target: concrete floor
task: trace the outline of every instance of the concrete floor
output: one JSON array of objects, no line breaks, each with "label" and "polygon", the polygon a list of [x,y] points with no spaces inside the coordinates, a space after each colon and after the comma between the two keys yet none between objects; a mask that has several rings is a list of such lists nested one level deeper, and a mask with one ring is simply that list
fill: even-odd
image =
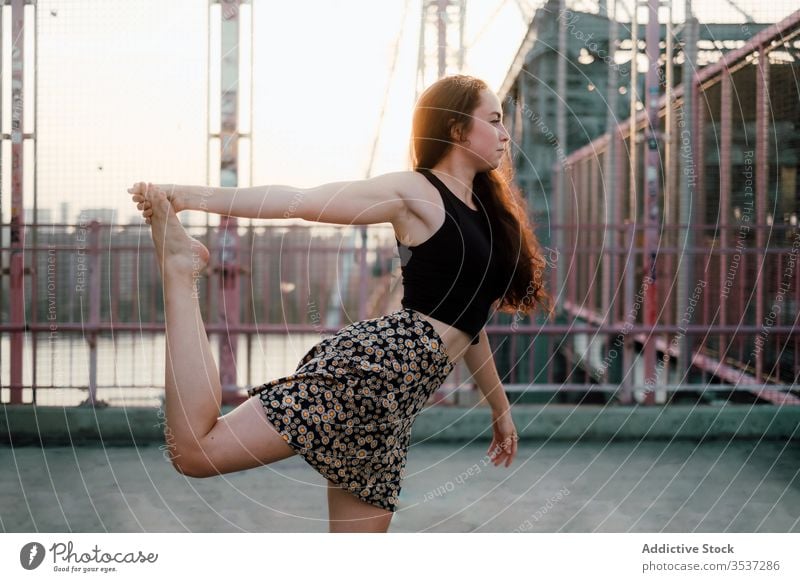
[{"label": "concrete floor", "polygon": [[[800,451],[795,441],[714,441],[701,443],[678,440],[629,442],[521,442],[517,459],[508,469],[483,463],[488,444],[443,443],[412,445],[399,508],[393,519],[389,532],[800,532]],[[157,445],[141,447],[0,447],[0,526],[4,532],[324,532],[328,531],[325,480],[297,456],[269,466],[208,479],[189,479],[174,471]]]}]

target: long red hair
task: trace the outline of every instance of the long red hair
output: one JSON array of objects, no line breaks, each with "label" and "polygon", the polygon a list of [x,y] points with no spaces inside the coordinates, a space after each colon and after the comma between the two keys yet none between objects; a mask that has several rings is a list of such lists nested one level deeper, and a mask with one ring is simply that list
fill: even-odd
[{"label": "long red hair", "polygon": [[[554,313],[551,298],[545,288],[544,281],[547,263],[529,220],[527,205],[513,182],[513,165],[507,153],[498,169],[476,173],[473,191],[487,211],[492,229],[492,255],[501,269],[501,296],[496,310],[507,313],[528,314],[538,306],[552,319]],[[434,168],[453,146],[452,129],[454,125],[465,135],[470,131],[474,119],[473,113],[480,104],[481,92],[489,88],[483,80],[467,75],[451,75],[438,80],[426,89],[417,101],[413,115],[410,149],[411,164],[414,170]]]}]

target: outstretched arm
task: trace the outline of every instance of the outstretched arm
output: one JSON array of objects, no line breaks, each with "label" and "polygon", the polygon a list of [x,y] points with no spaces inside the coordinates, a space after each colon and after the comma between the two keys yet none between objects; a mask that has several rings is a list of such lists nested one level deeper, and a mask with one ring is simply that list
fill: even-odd
[{"label": "outstretched arm", "polygon": [[362,180],[333,182],[310,188],[300,188],[284,185],[270,185],[245,188],[226,187],[190,186],[163,184],[157,186],[166,191],[176,210],[199,210],[217,214],[247,218],[299,218],[309,221],[340,224],[370,224],[393,221],[405,208],[403,193],[408,191],[409,172],[393,172]]}]

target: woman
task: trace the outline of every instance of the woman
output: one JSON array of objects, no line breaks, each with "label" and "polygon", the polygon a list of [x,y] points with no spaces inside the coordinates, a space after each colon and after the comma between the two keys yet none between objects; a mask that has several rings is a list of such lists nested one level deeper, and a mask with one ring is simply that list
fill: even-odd
[{"label": "woman", "polygon": [[[264,465],[298,453],[328,481],[330,531],[386,531],[397,506],[413,419],[462,357],[492,409],[493,437],[489,452],[494,464],[509,466],[517,452],[517,437],[508,402],[493,362],[484,326],[491,307],[515,313],[529,313],[537,303],[553,313],[542,282],[545,262],[527,220],[523,200],[509,189],[509,179],[498,171],[510,145],[498,97],[481,80],[460,74],[441,79],[425,91],[414,108],[411,148],[413,170],[389,173],[365,180],[331,183],[308,189],[277,185],[248,188],[215,188],[138,183],[129,190],[151,229],[163,279],[167,336],[166,412],[168,446],[175,469],[188,476],[205,477]],[[208,250],[184,231],[175,213],[188,209],[249,218],[298,218],[325,223],[352,224],[392,223],[403,262],[404,308],[384,316],[351,324],[309,349],[294,373],[249,390],[250,399],[218,419],[221,395],[217,371],[205,333],[193,284],[208,261]]]}]

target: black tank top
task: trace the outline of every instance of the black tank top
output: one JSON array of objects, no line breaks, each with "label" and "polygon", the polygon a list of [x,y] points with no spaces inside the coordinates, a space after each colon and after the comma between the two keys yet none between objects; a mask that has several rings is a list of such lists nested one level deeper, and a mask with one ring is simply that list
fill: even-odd
[{"label": "black tank top", "polygon": [[499,276],[491,247],[492,239],[488,216],[478,196],[472,196],[479,210],[473,210],[457,197],[430,170],[418,169],[438,190],[444,204],[445,222],[427,241],[415,246],[405,246],[396,238],[400,258],[404,293],[401,303],[403,307],[419,311],[464,331],[472,338],[471,345],[478,343],[478,335],[486,323],[492,302],[499,297]]}]

